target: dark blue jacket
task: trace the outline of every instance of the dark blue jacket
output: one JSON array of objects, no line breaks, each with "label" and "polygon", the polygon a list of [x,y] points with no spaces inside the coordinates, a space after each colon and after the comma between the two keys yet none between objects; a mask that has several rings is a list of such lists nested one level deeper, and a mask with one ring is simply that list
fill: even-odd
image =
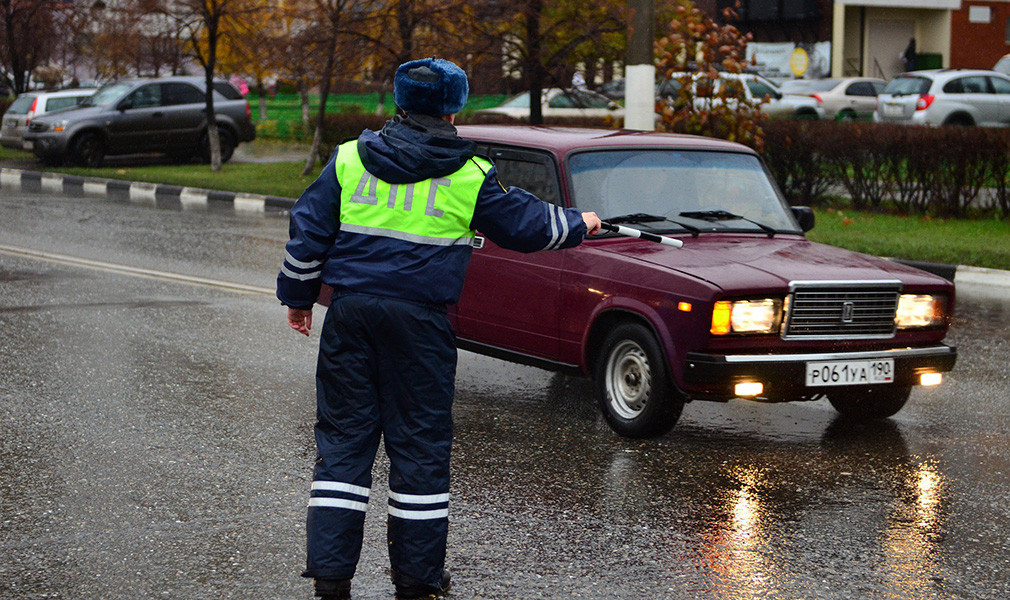
[{"label": "dark blue jacket", "polygon": [[[352,291],[436,305],[457,303],[472,249],[469,245],[435,246],[390,238],[340,231],[341,182],[336,179],[335,153],[317,179],[304,191],[290,213],[290,236],[277,285],[277,295],[282,304],[294,308],[311,309],[323,282],[333,287],[336,293]],[[357,140],[358,153],[368,172],[389,183],[410,183],[453,174],[474,156],[474,143],[457,137],[455,128],[444,120],[422,116],[408,116],[391,119],[379,133],[366,130]],[[581,243],[587,232],[580,211],[554,206],[519,188],[503,189],[491,167],[481,185],[470,226],[501,247],[522,252],[573,247]]]}]

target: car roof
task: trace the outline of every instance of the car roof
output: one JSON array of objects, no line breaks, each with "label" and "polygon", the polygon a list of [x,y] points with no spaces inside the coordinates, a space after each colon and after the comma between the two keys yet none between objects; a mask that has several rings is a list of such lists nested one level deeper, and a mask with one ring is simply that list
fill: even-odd
[{"label": "car roof", "polygon": [[594,129],[523,125],[461,125],[457,127],[460,137],[478,142],[493,142],[522,147],[548,150],[562,156],[574,150],[629,148],[629,147],[727,151],[753,153],[753,150],[741,144],[708,137],[647,131]]}]

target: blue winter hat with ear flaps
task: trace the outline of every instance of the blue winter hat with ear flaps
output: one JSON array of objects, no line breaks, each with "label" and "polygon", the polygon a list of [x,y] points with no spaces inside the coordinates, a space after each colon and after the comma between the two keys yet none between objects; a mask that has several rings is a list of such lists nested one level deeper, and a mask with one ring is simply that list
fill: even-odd
[{"label": "blue winter hat with ear flaps", "polygon": [[465,72],[451,61],[435,58],[428,58],[406,62],[397,69],[394,80],[394,101],[405,113],[423,114],[433,116],[440,116],[458,113],[465,106],[468,96],[468,82]]}]

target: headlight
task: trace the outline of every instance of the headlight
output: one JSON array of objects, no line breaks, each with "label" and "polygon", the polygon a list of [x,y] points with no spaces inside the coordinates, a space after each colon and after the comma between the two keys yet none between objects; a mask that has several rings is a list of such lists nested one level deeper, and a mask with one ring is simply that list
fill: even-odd
[{"label": "headlight", "polygon": [[765,334],[777,332],[781,320],[782,306],[782,299],[760,299],[758,300],[723,301],[716,302],[713,312],[711,333],[715,335],[725,335],[730,333],[743,334]]},{"label": "headlight", "polygon": [[65,129],[69,122],[68,120],[62,120],[57,122],[53,125],[52,132],[61,132]]},{"label": "headlight", "polygon": [[946,316],[946,297],[942,295],[926,295],[904,294],[900,296],[895,320],[898,329],[919,328],[937,326],[944,324]]}]

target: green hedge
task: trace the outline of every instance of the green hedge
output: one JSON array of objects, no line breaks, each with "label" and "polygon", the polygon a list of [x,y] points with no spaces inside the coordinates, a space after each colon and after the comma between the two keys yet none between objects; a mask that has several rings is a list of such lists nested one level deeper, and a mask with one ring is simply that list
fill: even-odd
[{"label": "green hedge", "polygon": [[789,202],[816,206],[832,195],[848,196],[854,208],[953,217],[988,215],[1010,218],[1010,191],[1007,186],[1010,170],[1010,132],[1000,129],[960,127],[913,127],[889,124],[783,120],[767,123],[763,156]]}]

